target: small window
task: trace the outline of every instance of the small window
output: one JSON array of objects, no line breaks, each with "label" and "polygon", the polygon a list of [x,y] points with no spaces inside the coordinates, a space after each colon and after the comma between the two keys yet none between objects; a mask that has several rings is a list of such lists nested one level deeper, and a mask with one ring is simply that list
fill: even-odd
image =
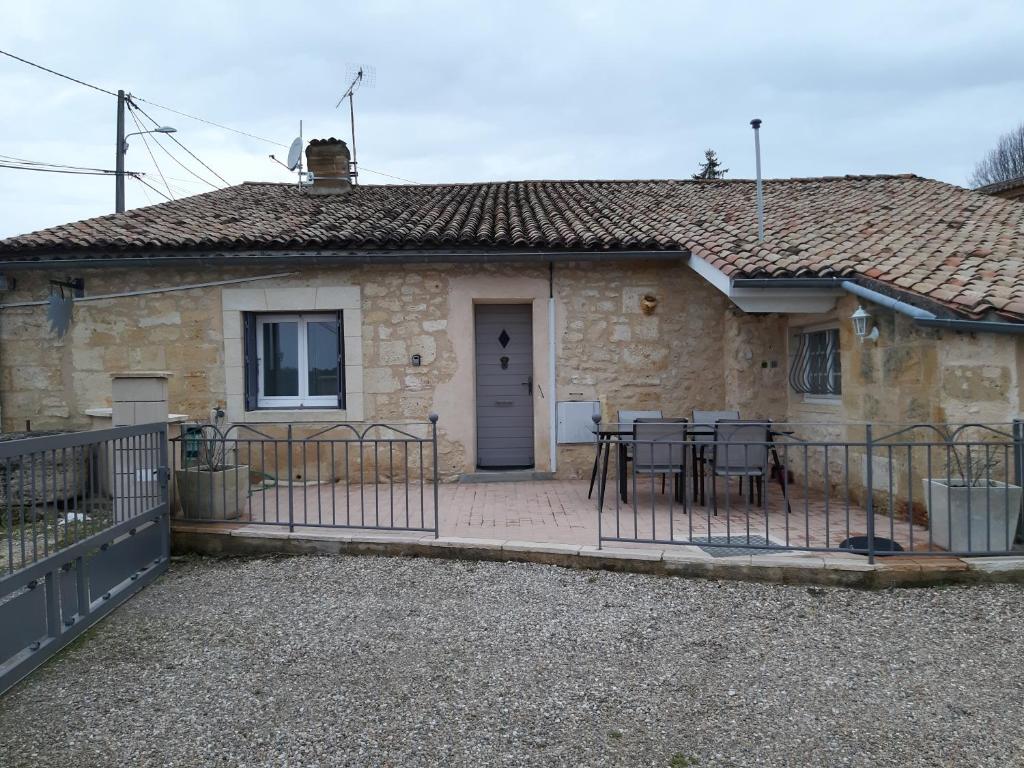
[{"label": "small window", "polygon": [[247,408],[344,407],[342,330],[341,313],[326,314],[279,314],[251,315],[246,317]]},{"label": "small window", "polygon": [[790,371],[790,384],[795,392],[807,395],[820,396],[836,396],[841,394],[841,362],[839,344],[839,331],[835,328],[798,333],[796,340],[797,347]]}]

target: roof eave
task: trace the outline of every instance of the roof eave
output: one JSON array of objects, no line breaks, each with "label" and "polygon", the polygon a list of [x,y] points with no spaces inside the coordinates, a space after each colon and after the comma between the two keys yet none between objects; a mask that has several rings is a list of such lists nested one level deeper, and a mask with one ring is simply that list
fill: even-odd
[{"label": "roof eave", "polygon": [[89,251],[87,256],[57,251],[32,253],[30,257],[11,258],[9,254],[0,254],[0,268],[8,270],[125,267],[151,267],[198,264],[249,265],[359,264],[462,263],[531,263],[605,261],[642,258],[659,261],[679,261],[687,258],[688,252],[682,249],[620,249],[588,250],[554,249],[475,249],[435,248],[431,249],[378,249],[268,250],[150,250],[141,255],[131,255],[123,251]]}]

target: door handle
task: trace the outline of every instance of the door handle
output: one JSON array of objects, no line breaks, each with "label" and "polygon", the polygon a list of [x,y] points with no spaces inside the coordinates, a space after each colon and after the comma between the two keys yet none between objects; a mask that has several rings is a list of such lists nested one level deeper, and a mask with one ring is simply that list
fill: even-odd
[{"label": "door handle", "polygon": [[495,406],[512,406],[514,403],[510,400],[499,400],[495,402]]},{"label": "door handle", "polygon": [[532,375],[528,377],[527,381],[521,383],[527,387],[528,395],[532,395],[532,388],[533,384]]}]

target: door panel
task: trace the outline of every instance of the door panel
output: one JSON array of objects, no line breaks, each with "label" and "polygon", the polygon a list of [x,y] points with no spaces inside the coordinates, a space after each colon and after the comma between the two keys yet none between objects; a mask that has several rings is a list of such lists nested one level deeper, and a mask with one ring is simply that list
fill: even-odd
[{"label": "door panel", "polygon": [[517,305],[477,305],[475,309],[477,464],[480,468],[534,467],[532,327],[532,306],[527,304]]}]

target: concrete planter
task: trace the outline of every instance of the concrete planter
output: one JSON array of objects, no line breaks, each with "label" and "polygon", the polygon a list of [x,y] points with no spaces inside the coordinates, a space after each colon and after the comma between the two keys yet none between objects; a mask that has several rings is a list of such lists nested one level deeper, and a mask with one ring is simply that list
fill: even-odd
[{"label": "concrete planter", "polygon": [[945,479],[925,478],[922,482],[933,542],[946,550],[958,552],[1008,551],[1013,543],[1021,513],[1022,487],[991,480],[988,485],[967,486],[958,481],[949,482]]},{"label": "concrete planter", "polygon": [[183,516],[187,519],[218,520],[225,520],[238,518],[248,499],[249,491],[249,465],[237,465],[213,471],[197,467],[175,470],[176,482]]}]

